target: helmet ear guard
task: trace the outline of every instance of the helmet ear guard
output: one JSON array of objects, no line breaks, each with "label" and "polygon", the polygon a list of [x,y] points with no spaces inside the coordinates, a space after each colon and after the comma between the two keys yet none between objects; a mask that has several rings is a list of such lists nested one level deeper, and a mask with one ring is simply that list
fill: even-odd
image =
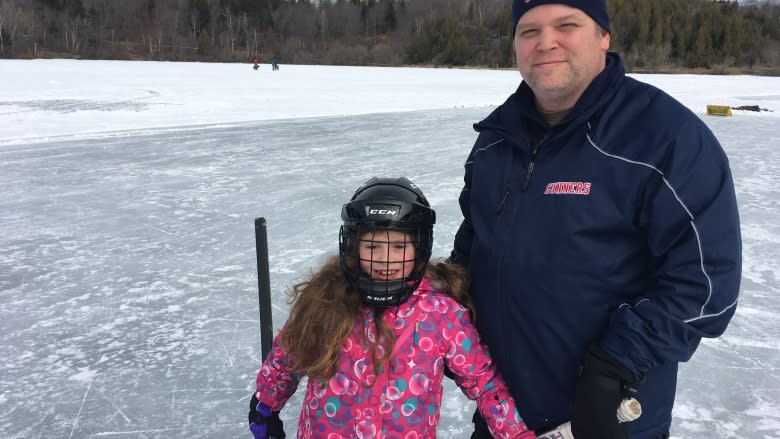
[{"label": "helmet ear guard", "polygon": [[[353,290],[358,293],[365,304],[378,307],[394,306],[404,302],[411,295],[421,282],[431,255],[433,239],[433,225],[435,221],[435,213],[420,190],[406,178],[378,178],[374,177],[362,185],[342,208],[342,225],[339,236],[339,248],[341,269]],[[378,231],[392,231],[403,232],[411,241],[415,251],[413,268],[410,273],[403,273],[402,278],[387,280],[376,279],[362,270],[359,255],[360,238],[363,233]]]}]

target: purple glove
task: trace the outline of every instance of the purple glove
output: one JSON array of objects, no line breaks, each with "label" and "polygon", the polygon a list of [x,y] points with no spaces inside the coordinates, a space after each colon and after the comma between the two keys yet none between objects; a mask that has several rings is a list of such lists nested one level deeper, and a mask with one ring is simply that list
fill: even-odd
[{"label": "purple glove", "polygon": [[286,436],[283,429],[283,424],[279,417],[279,412],[272,412],[270,408],[264,404],[259,402],[254,395],[250,401],[249,424],[249,428],[255,439],[284,439]]}]

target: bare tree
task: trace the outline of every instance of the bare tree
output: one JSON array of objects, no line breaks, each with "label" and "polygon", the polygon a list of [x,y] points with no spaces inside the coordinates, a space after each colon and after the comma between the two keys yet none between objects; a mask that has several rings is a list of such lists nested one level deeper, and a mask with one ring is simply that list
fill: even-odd
[{"label": "bare tree", "polygon": [[256,47],[253,47],[252,42],[249,37],[249,33],[248,16],[246,12],[241,12],[238,17],[239,27],[240,33],[243,35],[246,49],[249,54],[256,54]]},{"label": "bare tree", "polygon": [[170,57],[178,58],[180,51],[180,36],[184,21],[186,2],[185,0],[168,0],[161,2],[158,0],[157,17],[157,22],[159,26],[157,34],[158,56],[163,57],[164,48],[169,48]]},{"label": "bare tree", "polygon": [[320,30],[321,40],[324,42],[327,29],[327,16],[325,8],[321,8],[320,13]]},{"label": "bare tree", "polygon": [[217,39],[220,32],[219,25],[220,10],[221,6],[220,4],[220,0],[208,0],[209,14],[209,34],[212,40],[212,45],[216,47],[218,42]]},{"label": "bare tree", "polygon": [[476,13],[477,22],[480,26],[484,25],[485,19],[485,13],[484,0],[473,0],[472,5],[474,9],[475,15]]},{"label": "bare tree", "polygon": [[74,53],[78,54],[81,49],[83,42],[83,33],[87,26],[87,22],[86,18],[79,16],[73,16],[66,19],[64,36],[65,48]]},{"label": "bare tree", "polygon": [[226,42],[225,46],[230,52],[230,56],[232,57],[234,53],[234,44],[235,38],[234,33],[235,21],[232,13],[230,7],[229,3],[224,6],[223,15],[225,19],[225,23],[226,29],[225,34]]},{"label": "bare tree", "polygon": [[197,41],[198,34],[200,33],[200,18],[197,10],[191,9],[188,18],[188,28],[193,40]]},{"label": "bare tree", "polygon": [[[0,0],[0,53],[4,53],[6,45],[12,46],[19,23],[19,18],[22,12],[21,6],[19,5],[17,0]],[[9,35],[9,40],[5,42],[4,35],[5,34]]]}]

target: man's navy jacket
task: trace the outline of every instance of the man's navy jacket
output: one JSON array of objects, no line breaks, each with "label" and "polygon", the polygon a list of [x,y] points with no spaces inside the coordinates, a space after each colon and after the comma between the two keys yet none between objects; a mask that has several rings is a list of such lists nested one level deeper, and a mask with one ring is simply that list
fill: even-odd
[{"label": "man's navy jacket", "polygon": [[470,268],[473,278],[472,292],[477,310],[477,325],[529,426],[538,431],[569,421],[578,369],[586,347],[596,340],[624,366],[645,377],[636,396],[643,406],[643,416],[627,425],[631,438],[654,438],[669,431],[679,362],[689,360],[702,337],[719,337],[735,312],[741,273],[741,241],[736,200],[728,160],[718,141],[700,118],[664,92],[626,76],[619,56],[609,53],[605,70],[592,82],[570,113],[551,129],[535,109],[533,94],[525,82],[497,109],[474,127],[480,134],[465,164],[465,185],[459,198],[464,219],[457,233],[451,259]]}]

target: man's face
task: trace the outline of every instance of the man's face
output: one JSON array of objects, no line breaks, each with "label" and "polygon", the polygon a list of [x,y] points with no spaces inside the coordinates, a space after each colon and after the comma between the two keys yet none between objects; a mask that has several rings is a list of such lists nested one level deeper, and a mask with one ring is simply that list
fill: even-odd
[{"label": "man's face", "polygon": [[543,109],[553,109],[557,110],[571,108],[594,78],[603,70],[605,63],[605,54],[609,47],[610,37],[608,33],[600,30],[594,20],[581,10],[561,4],[546,4],[532,8],[522,16],[518,22],[514,43],[519,71],[532,90]]}]

